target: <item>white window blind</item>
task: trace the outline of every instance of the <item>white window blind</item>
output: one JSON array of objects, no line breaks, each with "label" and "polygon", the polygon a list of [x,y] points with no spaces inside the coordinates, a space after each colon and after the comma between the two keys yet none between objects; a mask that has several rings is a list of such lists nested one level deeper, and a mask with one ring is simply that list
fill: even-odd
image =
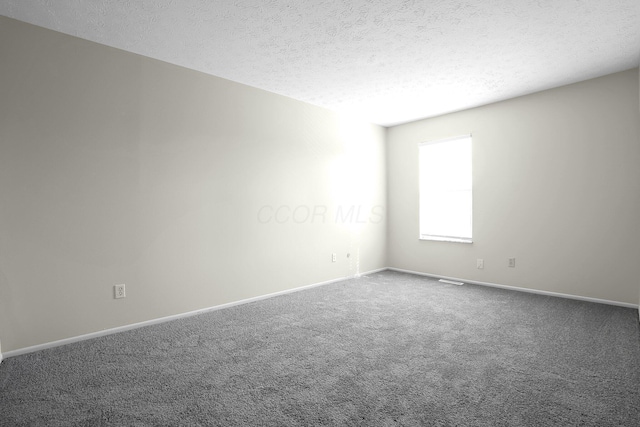
[{"label": "white window blind", "polygon": [[419,144],[419,217],[420,239],[465,242],[472,242],[472,139],[470,134],[458,137]]}]

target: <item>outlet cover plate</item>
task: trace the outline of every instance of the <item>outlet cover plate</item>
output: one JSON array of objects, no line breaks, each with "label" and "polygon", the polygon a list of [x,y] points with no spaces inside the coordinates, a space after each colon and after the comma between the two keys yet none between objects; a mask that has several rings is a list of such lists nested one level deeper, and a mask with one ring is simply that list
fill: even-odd
[{"label": "outlet cover plate", "polygon": [[120,284],[118,285],[114,285],[114,298],[116,299],[125,298],[126,296],[125,288],[125,284]]}]

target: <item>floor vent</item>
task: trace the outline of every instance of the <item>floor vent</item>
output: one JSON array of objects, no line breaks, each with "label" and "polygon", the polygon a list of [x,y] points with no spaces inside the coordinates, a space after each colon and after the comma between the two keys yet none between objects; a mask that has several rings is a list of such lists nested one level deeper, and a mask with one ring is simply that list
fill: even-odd
[{"label": "floor vent", "polygon": [[439,279],[440,282],[454,285],[461,286],[465,284],[463,282],[459,282],[450,280],[443,279]]}]

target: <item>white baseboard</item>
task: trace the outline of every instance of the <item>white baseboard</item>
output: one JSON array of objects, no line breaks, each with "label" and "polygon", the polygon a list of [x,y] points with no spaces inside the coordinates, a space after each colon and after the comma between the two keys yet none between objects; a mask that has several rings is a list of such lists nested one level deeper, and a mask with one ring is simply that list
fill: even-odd
[{"label": "white baseboard", "polygon": [[504,285],[486,282],[473,281],[464,279],[390,267],[373,270],[350,276],[330,280],[259,296],[178,314],[127,325],[41,344],[2,353],[0,347],[0,362],[5,358],[13,357],[38,351],[117,333],[187,317],[249,303],[300,291],[378,272],[388,270],[423,276],[440,279],[452,280],[465,283],[544,295],[592,302],[638,309],[638,305],[620,302],[553,292]]},{"label": "white baseboard", "polygon": [[533,289],[529,288],[525,288],[485,282],[476,281],[459,278],[445,276],[402,269],[389,267],[388,270],[423,276],[440,279],[444,279],[484,286],[504,289],[522,292],[551,296],[569,299],[585,301],[597,303],[624,307],[629,308],[638,309],[638,305],[627,303],[588,297]]},{"label": "white baseboard", "polygon": [[386,267],[366,272],[303,286],[295,288],[250,298],[196,310],[146,321],[122,326],[82,335],[54,341],[9,351],[4,353],[5,358],[13,357],[38,351],[73,343],[135,329],[146,326],[157,324],[188,317],[208,312],[219,310],[287,294],[325,285],[386,270]]}]

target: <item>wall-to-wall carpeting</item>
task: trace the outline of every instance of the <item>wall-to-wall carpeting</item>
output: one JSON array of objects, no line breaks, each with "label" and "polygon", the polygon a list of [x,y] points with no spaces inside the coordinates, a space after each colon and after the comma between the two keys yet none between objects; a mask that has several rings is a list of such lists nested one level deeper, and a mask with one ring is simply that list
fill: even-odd
[{"label": "wall-to-wall carpeting", "polygon": [[432,279],[395,272],[386,271],[236,307],[11,358],[0,364],[0,426],[124,425],[133,426],[219,425],[224,426],[362,425],[558,426],[636,426],[640,424],[640,338],[636,310],[471,285],[459,286],[443,284]]}]

